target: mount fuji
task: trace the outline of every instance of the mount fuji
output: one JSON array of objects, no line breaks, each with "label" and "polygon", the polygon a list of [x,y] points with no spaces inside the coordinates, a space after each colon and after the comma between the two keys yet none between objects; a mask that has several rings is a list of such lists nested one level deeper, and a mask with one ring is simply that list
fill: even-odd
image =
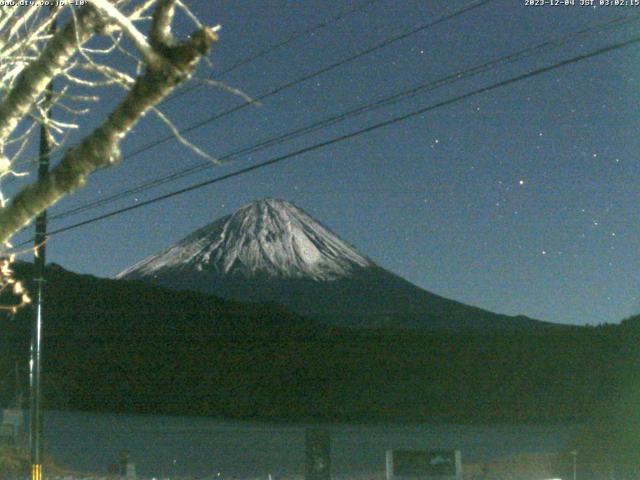
[{"label": "mount fuji", "polygon": [[380,327],[448,330],[479,329],[483,330],[535,328],[554,325],[521,316],[513,317],[494,313],[447,299],[424,290],[377,265],[292,203],[277,199],[265,199],[245,205],[232,214],[224,217],[200,229],[163,251],[147,258],[118,274],[116,278],[126,280],[140,280],[175,290],[193,290],[243,302],[271,302],[283,305],[296,313],[333,325],[349,327]]}]

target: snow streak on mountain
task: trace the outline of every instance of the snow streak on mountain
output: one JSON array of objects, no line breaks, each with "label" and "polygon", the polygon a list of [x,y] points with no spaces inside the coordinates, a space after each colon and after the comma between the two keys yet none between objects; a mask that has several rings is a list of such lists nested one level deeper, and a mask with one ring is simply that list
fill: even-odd
[{"label": "snow streak on mountain", "polygon": [[358,253],[353,248],[292,203],[276,199],[266,199],[248,204],[233,213],[196,231],[175,245],[160,253],[149,257],[119,274],[118,278],[128,278],[153,277],[155,273],[166,269],[203,271],[235,277],[247,277],[264,276],[285,279],[303,278],[318,281],[329,281],[348,276],[358,269],[374,266],[372,262]]},{"label": "snow streak on mountain", "polygon": [[508,317],[463,304],[424,290],[375,264],[303,211],[292,204],[283,200],[267,199],[247,204],[234,213],[198,230],[173,246],[140,262],[119,274],[117,278],[125,280],[140,280],[177,291],[188,290],[212,294],[230,300],[255,303],[276,303],[302,316],[328,324],[346,327],[424,328],[441,330],[527,328],[542,326],[542,322],[522,317]]}]

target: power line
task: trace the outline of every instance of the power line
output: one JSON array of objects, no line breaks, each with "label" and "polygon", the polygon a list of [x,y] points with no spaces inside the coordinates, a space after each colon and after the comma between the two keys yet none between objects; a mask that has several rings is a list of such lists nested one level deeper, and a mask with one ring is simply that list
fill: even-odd
[{"label": "power line", "polygon": [[[282,41],[237,61],[229,67],[221,72],[217,73],[217,77],[221,77],[272,52],[277,50],[302,37],[309,35],[338,21],[350,15],[365,9],[382,0],[368,0],[351,9],[322,21],[300,32],[293,34]],[[177,92],[161,101],[158,106],[173,100],[201,87],[203,85],[194,85]],[[18,164],[29,163],[35,161],[39,161],[39,157],[22,160]],[[211,79],[216,76],[214,71],[209,77]]]},{"label": "power line", "polygon": [[[394,43],[463,14],[474,9],[494,1],[495,0],[474,0],[463,7],[434,21],[424,24],[404,33],[383,41],[371,47],[361,51],[351,56],[296,79],[280,86],[255,98],[250,102],[246,102],[207,118],[177,132],[183,135],[226,116],[284,91],[306,81],[316,77]],[[122,160],[130,159],[144,152],[176,138],[174,134],[170,134],[166,136],[149,143],[123,156]]]},{"label": "power line", "polygon": [[[326,73],[341,66],[354,61],[362,57],[416,34],[494,1],[495,0],[475,0],[453,12],[428,23],[420,25],[406,32],[387,39],[373,46],[352,55],[346,58],[286,83],[255,98],[250,102],[246,102],[205,119],[180,130],[180,134],[185,134],[202,127],[228,115],[241,110],[255,103],[266,99],[280,93],[306,81]],[[131,158],[176,138],[172,133],[166,136],[145,145],[124,156],[122,160]]]},{"label": "power line", "polygon": [[49,236],[58,234],[155,203],[220,182],[238,176],[320,149],[403,121],[434,110],[453,104],[472,97],[484,94],[505,86],[524,80],[585,60],[636,44],[640,42],[640,36],[635,38],[568,59],[549,66],[540,68],[472,91],[413,111],[347,134],[342,135],[323,142],[288,153],[234,172],[186,187],[125,208],[118,209],[96,217],[52,231]]},{"label": "power line", "polygon": [[[218,73],[213,72],[209,77],[213,78],[214,76],[221,77],[243,66],[253,62],[293,42],[298,39],[316,32],[333,24],[350,15],[357,13],[366,9],[381,0],[368,0],[351,9],[322,21],[300,32],[291,35],[282,41],[237,61],[229,67]],[[166,103],[198,89],[202,85],[195,85],[178,92],[164,100],[162,103]]]},{"label": "power line", "polygon": [[[422,93],[428,92],[463,79],[488,71],[494,68],[521,60],[540,52],[549,47],[558,48],[579,37],[590,34],[599,33],[613,27],[618,27],[640,19],[640,15],[619,17],[563,36],[553,38],[531,47],[489,61],[471,68],[448,75],[440,79],[422,84],[384,98],[372,103],[366,104],[288,132],[262,141],[256,144],[233,151],[222,156],[218,160],[223,161],[270,147],[329,126],[351,117],[378,109]],[[101,206],[126,197],[185,177],[194,173],[214,167],[209,161],[198,165],[181,169],[169,174],[120,191],[59,213],[51,217],[52,220],[66,218]]]},{"label": "power line", "polygon": [[[419,26],[409,31],[383,41],[371,47],[361,51],[351,56],[284,84],[255,98],[250,102],[246,102],[214,115],[183,129],[178,130],[179,135],[184,135],[226,116],[241,110],[253,104],[280,93],[299,84],[328,72],[332,70],[394,43],[463,14],[495,0],[474,0],[463,7],[434,21]],[[173,133],[151,142],[123,156],[122,161],[129,159],[169,141],[175,140],[176,136]]]}]

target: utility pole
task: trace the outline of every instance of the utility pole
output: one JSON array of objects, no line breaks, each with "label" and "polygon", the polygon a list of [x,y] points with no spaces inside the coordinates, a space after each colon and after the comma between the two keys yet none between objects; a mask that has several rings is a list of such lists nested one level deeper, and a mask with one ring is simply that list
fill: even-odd
[{"label": "utility pole", "polygon": [[[36,217],[35,224],[34,257],[34,280],[37,291],[35,309],[31,335],[30,362],[30,446],[31,480],[42,480],[43,476],[42,467],[42,420],[41,387],[42,331],[44,302],[46,241],[47,229],[47,211],[45,210]],[[49,175],[49,168],[51,147],[49,139],[49,127],[46,120],[52,118],[53,81],[48,84],[44,94],[45,118],[40,127],[40,136],[38,170],[38,179],[42,180]],[[56,23],[54,18],[48,31],[52,34],[56,32]],[[55,16],[55,7],[52,2],[50,9],[50,14]]]}]

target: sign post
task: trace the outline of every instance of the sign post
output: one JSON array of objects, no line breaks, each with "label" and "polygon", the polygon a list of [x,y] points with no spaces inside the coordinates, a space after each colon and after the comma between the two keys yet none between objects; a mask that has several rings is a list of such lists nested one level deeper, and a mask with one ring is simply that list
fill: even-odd
[{"label": "sign post", "polygon": [[331,451],[330,444],[330,435],[328,431],[315,429],[308,429],[305,433],[305,480],[330,480],[330,472],[331,468],[330,455]]}]

